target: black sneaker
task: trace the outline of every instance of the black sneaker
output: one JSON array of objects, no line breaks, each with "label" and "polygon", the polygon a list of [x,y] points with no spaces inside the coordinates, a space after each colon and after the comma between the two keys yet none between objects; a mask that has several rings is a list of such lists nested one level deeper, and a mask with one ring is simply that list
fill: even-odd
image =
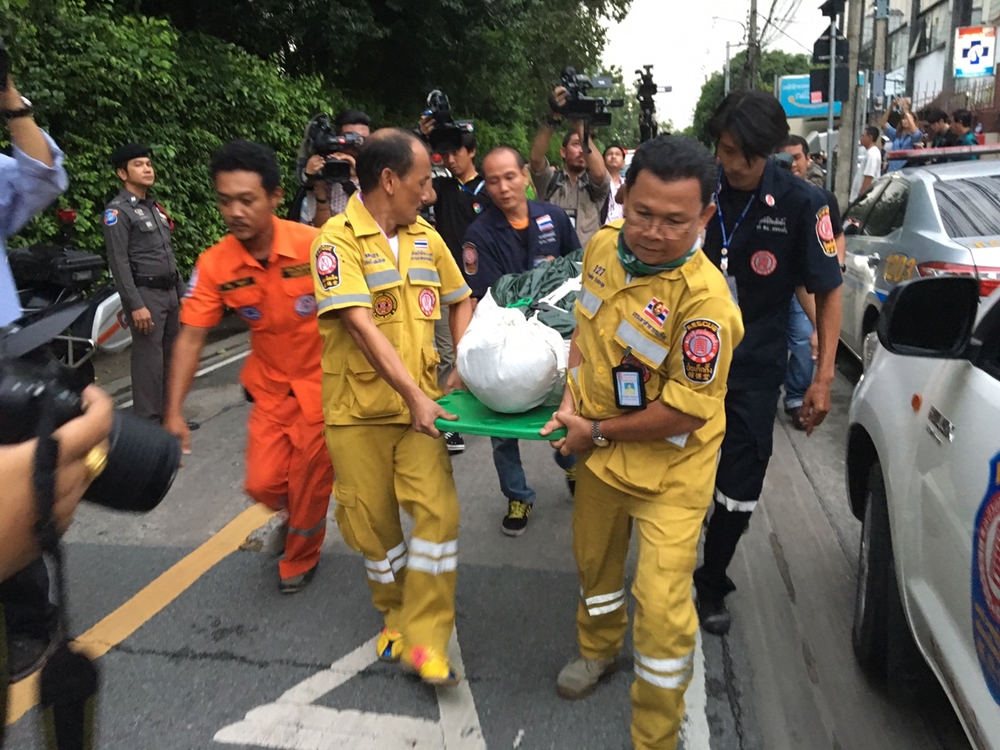
[{"label": "black sneaker", "polygon": [[313,579],[318,568],[318,563],[304,573],[287,579],[280,579],[279,584],[279,589],[280,593],[288,595],[297,593],[306,588]]},{"label": "black sneaker", "polygon": [[731,625],[731,615],[723,598],[713,599],[699,596],[696,600],[696,608],[700,623],[702,629],[711,634],[722,636],[728,633]]},{"label": "black sneaker", "polygon": [[502,531],[505,535],[514,537],[522,535],[526,529],[533,505],[515,500],[509,500],[508,507],[508,511],[502,522]]},{"label": "black sneaker", "polygon": [[464,440],[461,434],[453,432],[445,432],[444,437],[449,455],[464,452],[465,448],[466,448]]},{"label": "black sneaker", "polygon": [[52,636],[37,638],[13,636],[8,639],[8,665],[10,682],[17,682],[27,677],[41,669],[59,644],[58,639]]}]

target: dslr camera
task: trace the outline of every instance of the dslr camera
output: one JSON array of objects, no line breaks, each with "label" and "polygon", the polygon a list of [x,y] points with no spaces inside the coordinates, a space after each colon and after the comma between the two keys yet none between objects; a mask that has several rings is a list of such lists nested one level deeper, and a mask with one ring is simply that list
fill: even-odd
[{"label": "dslr camera", "polygon": [[439,90],[433,90],[427,97],[427,108],[423,111],[423,116],[429,116],[434,120],[434,125],[429,137],[430,146],[434,153],[445,153],[459,150],[462,146],[463,133],[473,132],[473,120],[454,120],[451,113],[449,98]]},{"label": "dslr camera", "polygon": [[596,127],[610,126],[612,122],[611,108],[620,108],[624,106],[624,100],[609,100],[603,97],[592,97],[588,95],[591,89],[606,90],[612,88],[613,82],[610,76],[597,76],[591,77],[579,73],[572,67],[565,67],[561,73],[559,85],[566,89],[568,98],[566,104],[561,107],[557,106],[554,97],[550,95],[550,105],[553,111],[570,120],[583,120]]},{"label": "dslr camera", "polygon": [[[82,413],[82,385],[76,372],[51,357],[47,350],[48,344],[86,310],[86,303],[75,303],[60,310],[46,311],[43,317],[20,329],[16,324],[0,330],[0,445],[17,444],[51,432]],[[158,425],[127,412],[116,412],[109,439],[110,445],[106,467],[87,490],[84,499],[107,508],[123,511],[146,512],[156,507],[172,485],[180,463],[180,446],[178,441]]]},{"label": "dslr camera", "polygon": [[356,133],[337,134],[328,115],[324,113],[316,116],[310,123],[307,135],[310,155],[319,155],[324,157],[325,163],[323,168],[314,178],[339,183],[351,182],[351,167],[348,162],[338,159],[332,158],[332,154],[341,153],[355,154],[364,142],[364,138]]}]

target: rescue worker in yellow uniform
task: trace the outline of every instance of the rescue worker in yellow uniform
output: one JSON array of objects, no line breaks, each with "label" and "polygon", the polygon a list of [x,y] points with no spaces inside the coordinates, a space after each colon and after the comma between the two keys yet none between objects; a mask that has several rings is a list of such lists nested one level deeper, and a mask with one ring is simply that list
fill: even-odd
[{"label": "rescue worker in yellow uniform", "polygon": [[[362,553],[374,604],[384,615],[384,627],[376,643],[381,660],[398,661],[432,685],[453,685],[461,679],[451,668],[445,651],[453,630],[459,507],[446,445],[434,423],[440,417],[455,419],[433,401],[442,395],[437,378],[438,355],[434,347],[434,324],[448,304],[452,337],[457,346],[472,316],[471,292],[443,239],[417,214],[422,205],[432,201],[432,171],[428,150],[417,138],[403,131],[387,129],[376,132],[361,149],[355,165],[361,191],[350,198],[346,211],[327,222],[313,246],[311,261],[323,348],[323,399],[327,447],[340,468],[334,485],[335,517],[347,545]],[[412,537],[407,546],[400,523],[400,506],[415,519]],[[450,391],[462,383],[455,371],[446,385]]]},{"label": "rescue worker in yellow uniform", "polygon": [[684,692],[691,678],[698,620],[691,593],[701,525],[712,499],[717,457],[725,429],[724,398],[733,350],[743,336],[742,320],[722,275],[701,250],[701,234],[716,210],[711,200],[718,171],[710,154],[692,138],[662,135],[638,148],[626,179],[623,219],[603,227],[588,244],[583,261],[583,287],[576,304],[577,327],[571,343],[570,372],[563,401],[541,434],[566,426],[567,437],[552,443],[560,452],[580,454],[573,518],[574,550],[582,590],[577,616],[579,654],[559,674],[556,687],[563,698],[581,699],[593,691],[602,677],[615,670],[628,625],[624,582],[626,558],[633,528],[638,536],[638,562],[632,592],[635,599],[632,743],[639,750],[675,749],[684,712]]}]

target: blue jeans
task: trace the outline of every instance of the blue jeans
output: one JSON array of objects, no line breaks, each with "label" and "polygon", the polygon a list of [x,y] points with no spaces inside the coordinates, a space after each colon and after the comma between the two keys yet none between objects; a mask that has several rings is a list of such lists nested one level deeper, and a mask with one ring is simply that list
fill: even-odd
[{"label": "blue jeans", "polygon": [[785,410],[802,406],[805,393],[812,382],[814,365],[811,353],[810,337],[813,331],[812,325],[797,299],[794,295],[791,301],[787,339],[789,356],[786,371],[784,404]]},{"label": "blue jeans", "polygon": [[[532,505],[536,497],[535,491],[527,486],[525,474],[521,462],[519,451],[518,440],[514,439],[491,437],[493,452],[493,457],[502,493],[510,500],[516,500]],[[576,455],[565,456],[554,450],[554,460],[562,470],[568,470],[576,465]]]}]

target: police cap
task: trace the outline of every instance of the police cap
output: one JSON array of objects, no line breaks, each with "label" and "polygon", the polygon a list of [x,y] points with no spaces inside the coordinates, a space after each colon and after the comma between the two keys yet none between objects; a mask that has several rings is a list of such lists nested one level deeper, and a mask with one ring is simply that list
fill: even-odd
[{"label": "police cap", "polygon": [[111,157],[112,166],[116,169],[125,168],[130,160],[150,156],[150,152],[147,146],[139,143],[131,143],[120,147],[113,152]]}]

